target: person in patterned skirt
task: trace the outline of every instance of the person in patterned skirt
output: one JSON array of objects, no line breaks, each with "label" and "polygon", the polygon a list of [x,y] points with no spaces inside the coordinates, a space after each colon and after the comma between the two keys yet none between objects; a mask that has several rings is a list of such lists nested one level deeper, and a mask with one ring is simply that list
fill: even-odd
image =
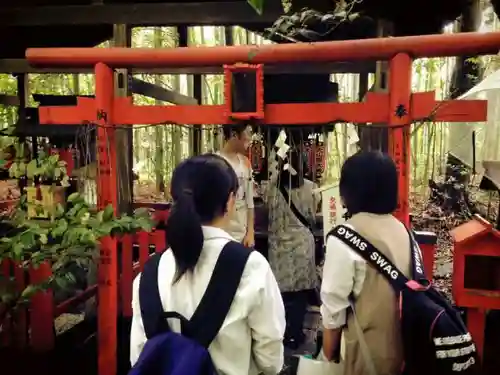
[{"label": "person in patterned skirt", "polygon": [[303,324],[311,294],[315,294],[318,282],[315,260],[315,242],[311,227],[309,218],[314,215],[317,206],[313,194],[305,195],[300,192],[306,187],[304,183],[301,155],[295,151],[290,156],[292,166],[298,173],[293,174],[279,166],[271,175],[266,194],[266,199],[269,209],[269,235],[268,239],[269,253],[269,262],[277,280],[284,300],[287,324],[285,335],[285,345],[292,349],[298,348],[305,340],[303,329]]}]

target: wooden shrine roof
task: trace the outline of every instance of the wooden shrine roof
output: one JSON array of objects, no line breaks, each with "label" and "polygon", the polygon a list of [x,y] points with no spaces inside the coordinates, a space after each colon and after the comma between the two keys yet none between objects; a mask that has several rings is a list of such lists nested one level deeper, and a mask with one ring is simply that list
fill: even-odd
[{"label": "wooden shrine roof", "polygon": [[235,24],[255,29],[263,29],[270,26],[283,11],[275,9],[271,12],[266,10],[264,16],[259,16],[245,0],[222,0],[217,1],[197,0],[105,0],[99,4],[94,0],[3,0],[0,3],[0,31],[3,37],[0,41],[0,59],[24,58],[25,48],[32,47],[87,47],[94,46],[112,37],[113,24],[123,23],[136,26],[217,25],[228,25]]},{"label": "wooden shrine roof", "polygon": [[[333,40],[356,39],[376,36],[376,20],[381,18],[393,21],[397,30],[396,35],[415,35],[440,32],[442,25],[457,18],[468,5],[468,0],[407,0],[408,7],[395,6],[396,0],[366,0],[356,3],[348,14],[341,12],[337,15],[331,14],[340,0],[296,0],[292,1],[293,11],[300,11],[304,7],[315,9],[317,13],[326,12],[313,17],[293,16],[284,22],[280,17],[283,13],[280,0],[265,0],[263,16],[259,16],[245,0],[1,0],[0,5],[0,31],[4,37],[0,41],[0,58],[23,58],[26,47],[83,47],[96,45],[112,36],[112,25],[121,23],[136,26],[222,25],[239,25],[248,29],[266,34],[265,30],[273,25],[276,20],[281,19],[273,26],[285,37],[275,35],[269,38],[277,42],[305,42],[319,40]],[[499,8],[500,0],[494,0],[495,10]],[[355,13],[358,17],[350,19]],[[342,21],[337,23],[336,17]]]},{"label": "wooden shrine roof", "polygon": [[[307,24],[294,25],[295,21],[288,16],[284,16],[280,0],[266,1],[263,14],[259,15],[245,0],[114,0],[3,0],[0,4],[0,32],[4,36],[0,41],[0,72],[6,73],[23,72],[53,72],[50,68],[32,69],[24,58],[25,50],[30,47],[93,47],[113,37],[113,24],[127,24],[133,26],[156,26],[237,25],[256,32],[278,43],[303,42],[327,40],[361,39],[376,36],[376,24],[370,17],[361,17],[347,21],[344,16],[330,15],[322,27],[311,27]],[[373,63],[360,62],[356,64],[340,62],[330,70],[326,67],[311,67],[311,71],[350,72],[373,71]],[[316,12],[312,23],[318,26],[315,21],[323,19],[324,13]],[[335,32],[324,32],[324,28]],[[177,67],[174,72],[182,73]],[[283,66],[279,70],[288,71]],[[56,69],[55,73],[63,72]],[[284,34],[283,27],[287,30]]]}]

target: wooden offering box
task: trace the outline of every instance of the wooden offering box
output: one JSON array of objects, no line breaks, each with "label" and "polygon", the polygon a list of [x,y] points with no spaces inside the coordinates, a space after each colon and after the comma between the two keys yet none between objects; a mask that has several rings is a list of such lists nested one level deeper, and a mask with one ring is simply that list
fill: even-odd
[{"label": "wooden offering box", "polygon": [[457,306],[467,308],[467,324],[478,348],[478,352],[482,354],[484,338],[485,318],[487,310],[494,309],[500,309],[500,232],[493,227],[491,223],[476,215],[472,220],[452,230],[451,234],[454,242],[454,260],[453,265],[452,288],[453,297]]}]

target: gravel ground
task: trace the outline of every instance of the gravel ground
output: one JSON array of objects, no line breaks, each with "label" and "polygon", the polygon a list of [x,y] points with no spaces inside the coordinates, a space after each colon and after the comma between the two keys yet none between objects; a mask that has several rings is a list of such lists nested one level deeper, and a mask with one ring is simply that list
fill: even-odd
[{"label": "gravel ground", "polygon": [[304,331],[306,335],[306,341],[301,347],[296,350],[290,350],[285,347],[285,364],[283,369],[279,375],[294,375],[296,370],[298,355],[314,354],[316,351],[316,338],[318,330],[321,325],[321,320],[318,308],[311,307],[307,313],[304,324]]},{"label": "gravel ground", "polygon": [[56,334],[60,334],[70,329],[75,326],[79,323],[83,321],[84,317],[84,316],[83,312],[82,314],[63,314],[56,318],[54,322],[54,323]]}]

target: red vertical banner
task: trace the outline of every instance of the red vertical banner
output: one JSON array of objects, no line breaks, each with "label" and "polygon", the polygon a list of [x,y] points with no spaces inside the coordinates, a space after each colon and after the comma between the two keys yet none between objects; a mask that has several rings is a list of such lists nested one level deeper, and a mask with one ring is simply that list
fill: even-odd
[{"label": "red vertical banner", "polygon": [[[95,67],[95,92],[97,135],[98,160],[97,177],[97,203],[99,209],[103,209],[110,204],[117,210],[117,190],[115,138],[115,133],[113,117],[114,87],[114,71],[105,64],[99,63]],[[117,367],[117,327],[118,305],[118,291],[117,243],[115,238],[107,237],[101,240],[99,265],[98,290],[98,345],[99,349],[98,368],[99,375],[116,375]]]},{"label": "red vertical banner", "polygon": [[390,91],[389,92],[390,99],[389,106],[389,153],[395,162],[398,174],[398,205],[394,214],[400,220],[409,227],[409,203],[410,181],[410,134],[411,120],[410,116],[411,110],[411,83],[412,61],[409,55],[404,53],[400,53],[391,59],[390,63],[389,84]]}]

